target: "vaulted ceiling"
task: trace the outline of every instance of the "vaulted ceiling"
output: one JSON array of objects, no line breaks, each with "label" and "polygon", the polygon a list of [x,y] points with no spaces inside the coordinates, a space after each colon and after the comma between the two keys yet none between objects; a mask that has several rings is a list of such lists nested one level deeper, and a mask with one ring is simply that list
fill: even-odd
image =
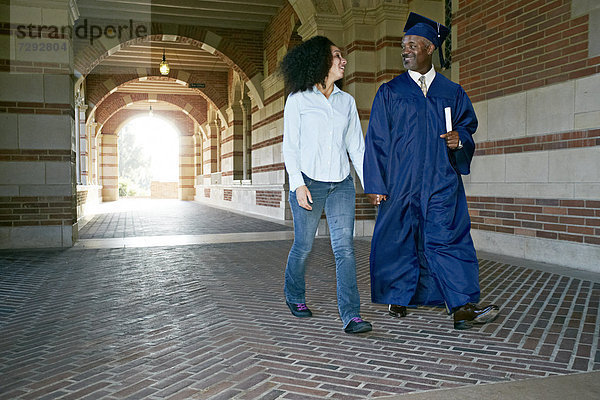
[{"label": "vaulted ceiling", "polygon": [[[149,27],[153,24],[178,26],[183,25],[213,29],[230,29],[263,32],[270,21],[287,2],[287,0],[76,0],[79,16],[76,26],[83,24],[86,19],[105,28],[108,24],[118,26],[120,21],[127,21],[131,20]],[[90,46],[89,38],[82,39],[75,36],[75,66],[79,73],[87,74],[91,72],[104,75],[123,73],[141,68],[156,68],[162,59],[163,51],[172,70],[185,71],[189,72],[222,73],[232,68],[218,56],[202,48],[180,40],[174,35],[152,35],[151,40],[137,41],[121,47],[117,40],[109,41],[103,36],[94,46]],[[118,88],[118,92],[187,95],[191,94],[188,88],[172,81],[141,80]],[[155,109],[165,108],[172,109],[172,105],[162,104],[154,104]],[[146,109],[149,104],[141,103],[134,106]]]},{"label": "vaulted ceiling", "polygon": [[88,15],[106,19],[114,19],[116,15],[120,19],[129,19],[167,23],[175,23],[187,25],[198,25],[208,27],[230,28],[256,30],[262,31],[286,1],[287,0],[77,0],[77,4],[82,15]]},{"label": "vaulted ceiling", "polygon": [[[110,24],[118,26],[120,21],[133,21],[144,25],[148,28],[154,23],[190,26],[196,27],[252,30],[262,32],[275,14],[286,4],[288,0],[76,0],[79,13],[78,25],[82,25],[84,20],[100,21],[99,26],[104,27]],[[102,68],[114,71],[120,68],[138,67],[142,64],[153,66],[160,64],[164,50],[169,64],[175,69],[193,71],[225,71],[229,68],[221,59],[202,49],[187,43],[176,42],[166,34],[159,40],[153,40],[136,43],[119,50],[101,61]],[[89,38],[83,40],[76,38],[80,42],[76,49],[76,68],[83,73],[90,72],[81,65],[90,64],[102,54],[89,46]]]}]

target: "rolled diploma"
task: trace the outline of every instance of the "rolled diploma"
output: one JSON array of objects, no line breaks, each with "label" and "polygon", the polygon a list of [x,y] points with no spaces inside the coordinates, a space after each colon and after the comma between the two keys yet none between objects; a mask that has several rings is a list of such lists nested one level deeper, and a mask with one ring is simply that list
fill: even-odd
[{"label": "rolled diploma", "polygon": [[445,111],[445,115],[446,131],[448,132],[452,131],[451,109],[450,107],[449,107],[447,107],[443,110]]}]

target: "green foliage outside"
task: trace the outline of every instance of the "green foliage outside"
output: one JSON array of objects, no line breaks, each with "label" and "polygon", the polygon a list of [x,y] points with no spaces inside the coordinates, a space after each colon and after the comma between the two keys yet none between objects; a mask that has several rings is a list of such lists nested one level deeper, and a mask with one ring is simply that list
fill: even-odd
[{"label": "green foliage outside", "polygon": [[136,139],[136,135],[131,131],[130,126],[127,126],[120,132],[118,141],[119,155],[119,197],[134,197],[132,196],[146,197],[150,196],[151,172],[151,156],[145,152],[142,146]]},{"label": "green foliage outside", "polygon": [[125,177],[119,177],[119,197],[130,197],[143,196],[147,196],[145,189],[141,188],[136,184],[129,179]]}]

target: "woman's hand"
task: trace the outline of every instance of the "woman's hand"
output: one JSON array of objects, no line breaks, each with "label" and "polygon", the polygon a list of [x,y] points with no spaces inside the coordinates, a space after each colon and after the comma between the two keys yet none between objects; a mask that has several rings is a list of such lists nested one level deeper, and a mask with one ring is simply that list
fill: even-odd
[{"label": "woman's hand", "polygon": [[380,205],[381,201],[386,201],[387,199],[387,195],[373,194],[367,194],[367,196],[369,200],[372,205]]},{"label": "woman's hand", "polygon": [[296,189],[296,196],[299,206],[308,210],[312,210],[312,206],[308,203],[313,203],[312,197],[310,192],[306,185],[302,185]]}]

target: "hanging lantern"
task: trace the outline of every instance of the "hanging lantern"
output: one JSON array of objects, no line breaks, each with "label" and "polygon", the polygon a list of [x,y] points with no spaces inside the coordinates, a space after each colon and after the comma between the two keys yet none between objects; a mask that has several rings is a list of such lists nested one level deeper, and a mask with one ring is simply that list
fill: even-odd
[{"label": "hanging lantern", "polygon": [[161,75],[168,75],[170,71],[170,67],[166,60],[165,54],[165,50],[163,48],[163,55],[162,60],[159,67],[159,72],[160,70]]}]

